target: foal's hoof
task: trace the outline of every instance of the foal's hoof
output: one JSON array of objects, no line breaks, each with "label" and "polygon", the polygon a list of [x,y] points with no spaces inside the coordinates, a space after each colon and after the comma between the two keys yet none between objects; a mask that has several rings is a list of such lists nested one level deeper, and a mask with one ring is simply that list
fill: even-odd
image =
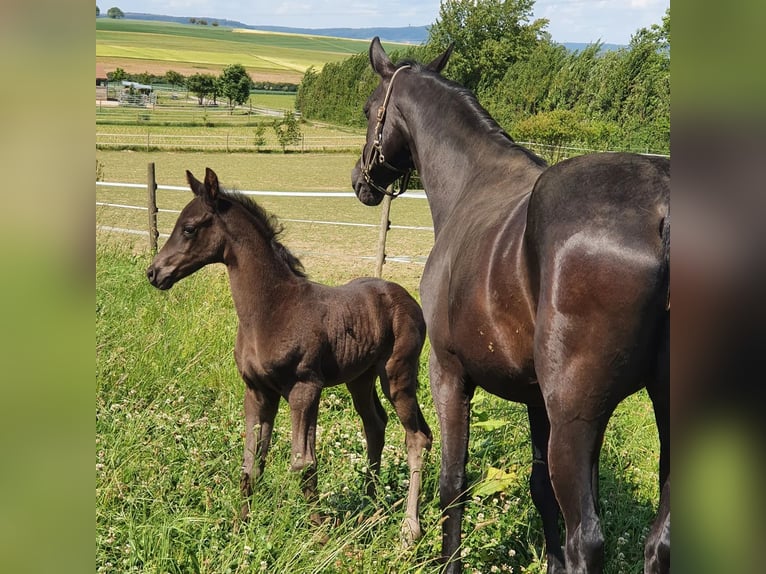
[{"label": "foal's hoof", "polygon": [[405,518],[404,522],[401,529],[401,539],[402,545],[406,548],[411,547],[422,535],[422,534],[419,522],[410,518]]}]

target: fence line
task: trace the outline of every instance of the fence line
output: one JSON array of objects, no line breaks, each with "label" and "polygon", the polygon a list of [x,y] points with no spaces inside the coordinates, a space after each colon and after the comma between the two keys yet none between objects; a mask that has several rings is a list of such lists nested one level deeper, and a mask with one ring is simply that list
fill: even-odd
[{"label": "fence line", "polygon": [[[237,192],[245,195],[264,196],[307,197],[330,197],[339,198],[343,197],[356,198],[355,192],[326,192],[292,191],[260,190],[237,190]],[[95,185],[105,187],[118,187],[142,189],[146,188],[145,184],[117,182],[106,182],[98,181]],[[410,191],[397,197],[399,198],[416,199],[426,199],[425,193],[421,191]],[[180,191],[189,192],[189,186],[157,185],[157,190]]]},{"label": "fence line", "polygon": [[[345,222],[334,221],[281,218],[281,216],[279,221],[306,224],[332,225],[337,226],[362,227],[378,228],[380,225],[369,223]],[[147,206],[139,206],[102,202],[97,201],[95,206],[145,211]],[[389,229],[409,230],[420,231],[429,231],[433,232],[433,227],[423,226],[389,225]],[[182,210],[158,208],[158,212],[180,214]]]},{"label": "fence line", "polygon": [[[96,182],[97,187],[111,187],[137,189],[146,187],[149,191],[147,206],[139,206],[116,203],[96,201],[96,206],[120,209],[145,210],[149,212],[149,231],[144,231],[97,224],[96,230],[137,235],[148,236],[151,250],[156,253],[157,247],[156,242],[159,237],[169,237],[168,234],[159,232],[156,225],[156,214],[159,212],[180,214],[181,210],[157,208],[156,190],[187,191],[187,187],[179,186],[157,185],[154,175],[154,163],[149,163],[147,185],[121,182]],[[294,223],[379,228],[380,234],[377,256],[352,256],[355,258],[376,260],[376,274],[381,277],[383,264],[387,261],[405,263],[424,264],[427,258],[422,256],[388,256],[385,252],[385,241],[388,230],[395,229],[433,232],[433,227],[419,226],[391,225],[387,214],[379,225],[364,223],[280,218],[281,221]],[[332,197],[355,198],[355,194],[351,192],[289,192],[254,190],[246,190],[239,192],[246,195],[297,197]],[[425,193],[414,192],[408,197],[416,199],[425,199]],[[330,254],[308,253],[302,255],[330,257]]]}]

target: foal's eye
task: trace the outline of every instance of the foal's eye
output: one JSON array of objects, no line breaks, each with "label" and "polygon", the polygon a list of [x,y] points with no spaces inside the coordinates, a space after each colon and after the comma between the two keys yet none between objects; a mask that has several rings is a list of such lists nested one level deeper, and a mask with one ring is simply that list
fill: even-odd
[{"label": "foal's eye", "polygon": [[182,230],[184,236],[188,237],[192,237],[196,232],[196,227],[195,227],[191,225],[185,225]]}]

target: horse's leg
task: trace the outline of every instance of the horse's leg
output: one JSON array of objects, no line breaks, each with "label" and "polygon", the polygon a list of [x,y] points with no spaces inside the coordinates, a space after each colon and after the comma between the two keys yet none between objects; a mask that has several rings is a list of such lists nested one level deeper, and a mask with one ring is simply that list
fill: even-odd
[{"label": "horse's leg", "polygon": [[245,446],[240,485],[243,502],[241,510],[241,520],[247,520],[250,509],[250,500],[253,490],[253,482],[262,475],[265,464],[265,460],[270,446],[273,427],[279,404],[279,395],[254,390],[246,383],[244,400],[245,418]]},{"label": "horse's leg", "polygon": [[347,385],[352,397],[354,406],[362,420],[367,446],[368,461],[367,496],[374,497],[376,481],[379,474],[382,452],[384,446],[385,432],[388,417],[378,397],[375,387],[376,372],[374,368],[367,371]]},{"label": "horse's leg", "polygon": [[[549,447],[549,468],[551,481],[562,511],[566,527],[565,561],[569,574],[596,574],[602,572],[604,540],[597,511],[597,487],[594,483],[597,479],[598,459],[603,433],[608,417],[601,418],[579,410],[577,405],[571,405],[563,411],[549,408],[551,428]],[[572,417],[572,412],[577,412],[579,417]]]},{"label": "horse's leg", "polygon": [[420,345],[407,349],[401,349],[395,345],[392,354],[386,362],[380,374],[381,386],[385,395],[391,402],[406,433],[406,445],[408,453],[409,485],[404,525],[402,527],[402,539],[405,545],[410,545],[422,535],[419,519],[419,497],[422,479],[423,451],[430,450],[432,443],[432,434],[422,414],[417,399],[417,373],[419,366]]},{"label": "horse's leg", "polygon": [[[295,384],[288,394],[288,402],[291,410],[292,444],[291,471],[301,473],[301,484],[304,496],[309,503],[313,504],[318,501],[317,488],[317,466],[315,446],[318,409],[321,390],[321,384],[310,382],[300,382]],[[309,517],[314,524],[321,524],[322,520],[318,512],[313,511]]]},{"label": "horse's leg", "polygon": [[645,549],[645,555],[644,574],[669,574],[670,570],[670,476],[668,476],[661,493],[658,513],[647,538]]},{"label": "horse's leg", "polygon": [[548,469],[548,445],[550,430],[550,425],[545,408],[541,406],[528,406],[528,415],[530,426],[533,451],[533,461],[530,479],[530,489],[533,501],[542,519],[545,539],[546,543],[547,569],[548,574],[565,574],[564,557],[559,529],[560,509],[553,490]]},{"label": "horse's leg", "polygon": [[647,389],[653,404],[660,443],[659,483],[661,492],[658,512],[645,545],[645,573],[650,574],[664,574],[669,572],[670,550],[670,394],[669,378],[670,364],[669,315],[663,327],[656,377],[648,382]]},{"label": "horse's leg", "polygon": [[459,553],[461,538],[461,530],[467,484],[465,470],[469,437],[470,402],[474,387],[464,380],[459,365],[455,364],[449,371],[438,361],[432,349],[429,364],[431,390],[440,424],[442,453],[439,485],[440,495],[440,506],[443,514],[442,533],[442,553],[441,560],[446,563],[444,573],[459,574],[462,568]]}]

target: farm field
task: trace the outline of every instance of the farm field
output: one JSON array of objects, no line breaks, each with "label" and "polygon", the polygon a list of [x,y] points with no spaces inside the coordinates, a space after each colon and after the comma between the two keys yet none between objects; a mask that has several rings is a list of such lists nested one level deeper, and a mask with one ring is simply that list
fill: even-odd
[{"label": "farm field", "polygon": [[[345,388],[327,389],[321,402],[318,439],[320,511],[331,519],[318,531],[309,527],[297,477],[289,473],[289,419],[287,406],[280,408],[265,474],[255,497],[253,521],[237,526],[233,520],[239,507],[238,483],[243,441],[242,386],[232,357],[236,320],[223,267],[205,268],[164,293],[151,288],[143,275],[151,259],[144,237],[97,231],[96,369],[97,385],[96,459],[97,487],[96,569],[103,572],[202,572],[438,572],[433,560],[440,547],[438,496],[438,425],[428,389],[427,351],[421,358],[419,399],[437,440],[427,461],[421,510],[425,535],[410,551],[399,548],[399,532],[407,475],[403,432],[388,403],[389,422],[378,498],[369,501],[363,494],[364,444],[361,426]],[[466,510],[464,549],[466,572],[543,572],[541,524],[527,491],[531,458],[525,409],[478,391],[475,398],[468,474],[473,494]],[[602,455],[601,509],[606,540],[606,572],[641,573],[643,542],[656,505],[657,440],[650,404],[643,391],[621,405],[609,426]],[[208,165],[216,170],[224,186],[237,189],[263,189],[349,191],[349,172],[357,156],[349,154],[240,154],[96,152],[106,181],[145,183],[147,162],[155,161],[159,185],[184,185],[185,168],[200,176]],[[373,272],[373,261],[359,257],[374,252],[378,230],[285,222],[284,243],[300,256],[312,280],[334,285]],[[379,210],[362,206],[355,198],[256,198],[279,217],[379,223]],[[391,230],[389,254],[428,253],[432,239],[430,232]],[[431,224],[426,201],[401,198],[392,202],[392,224]],[[416,295],[422,265],[389,262],[383,276],[399,282]],[[144,205],[146,190],[98,188],[96,200]],[[159,191],[160,208],[179,209],[190,199],[191,192]],[[97,208],[97,224],[122,224],[113,210]],[[160,213],[160,231],[169,232],[177,215]],[[145,229],[146,212],[136,212],[135,220],[123,223]],[[489,469],[499,473],[500,482],[485,480]]]},{"label": "farm field", "polygon": [[[312,66],[319,70],[325,63],[343,60],[351,55],[366,51],[369,43],[365,41],[292,34],[270,33],[211,26],[120,19],[98,18],[96,22],[96,61],[103,64],[108,71],[120,67],[129,73],[147,72],[160,75],[170,69],[185,75],[201,72],[218,73],[227,65],[237,63],[244,65],[255,81],[289,82],[298,83],[307,69]],[[397,44],[386,44],[391,48]]]}]

